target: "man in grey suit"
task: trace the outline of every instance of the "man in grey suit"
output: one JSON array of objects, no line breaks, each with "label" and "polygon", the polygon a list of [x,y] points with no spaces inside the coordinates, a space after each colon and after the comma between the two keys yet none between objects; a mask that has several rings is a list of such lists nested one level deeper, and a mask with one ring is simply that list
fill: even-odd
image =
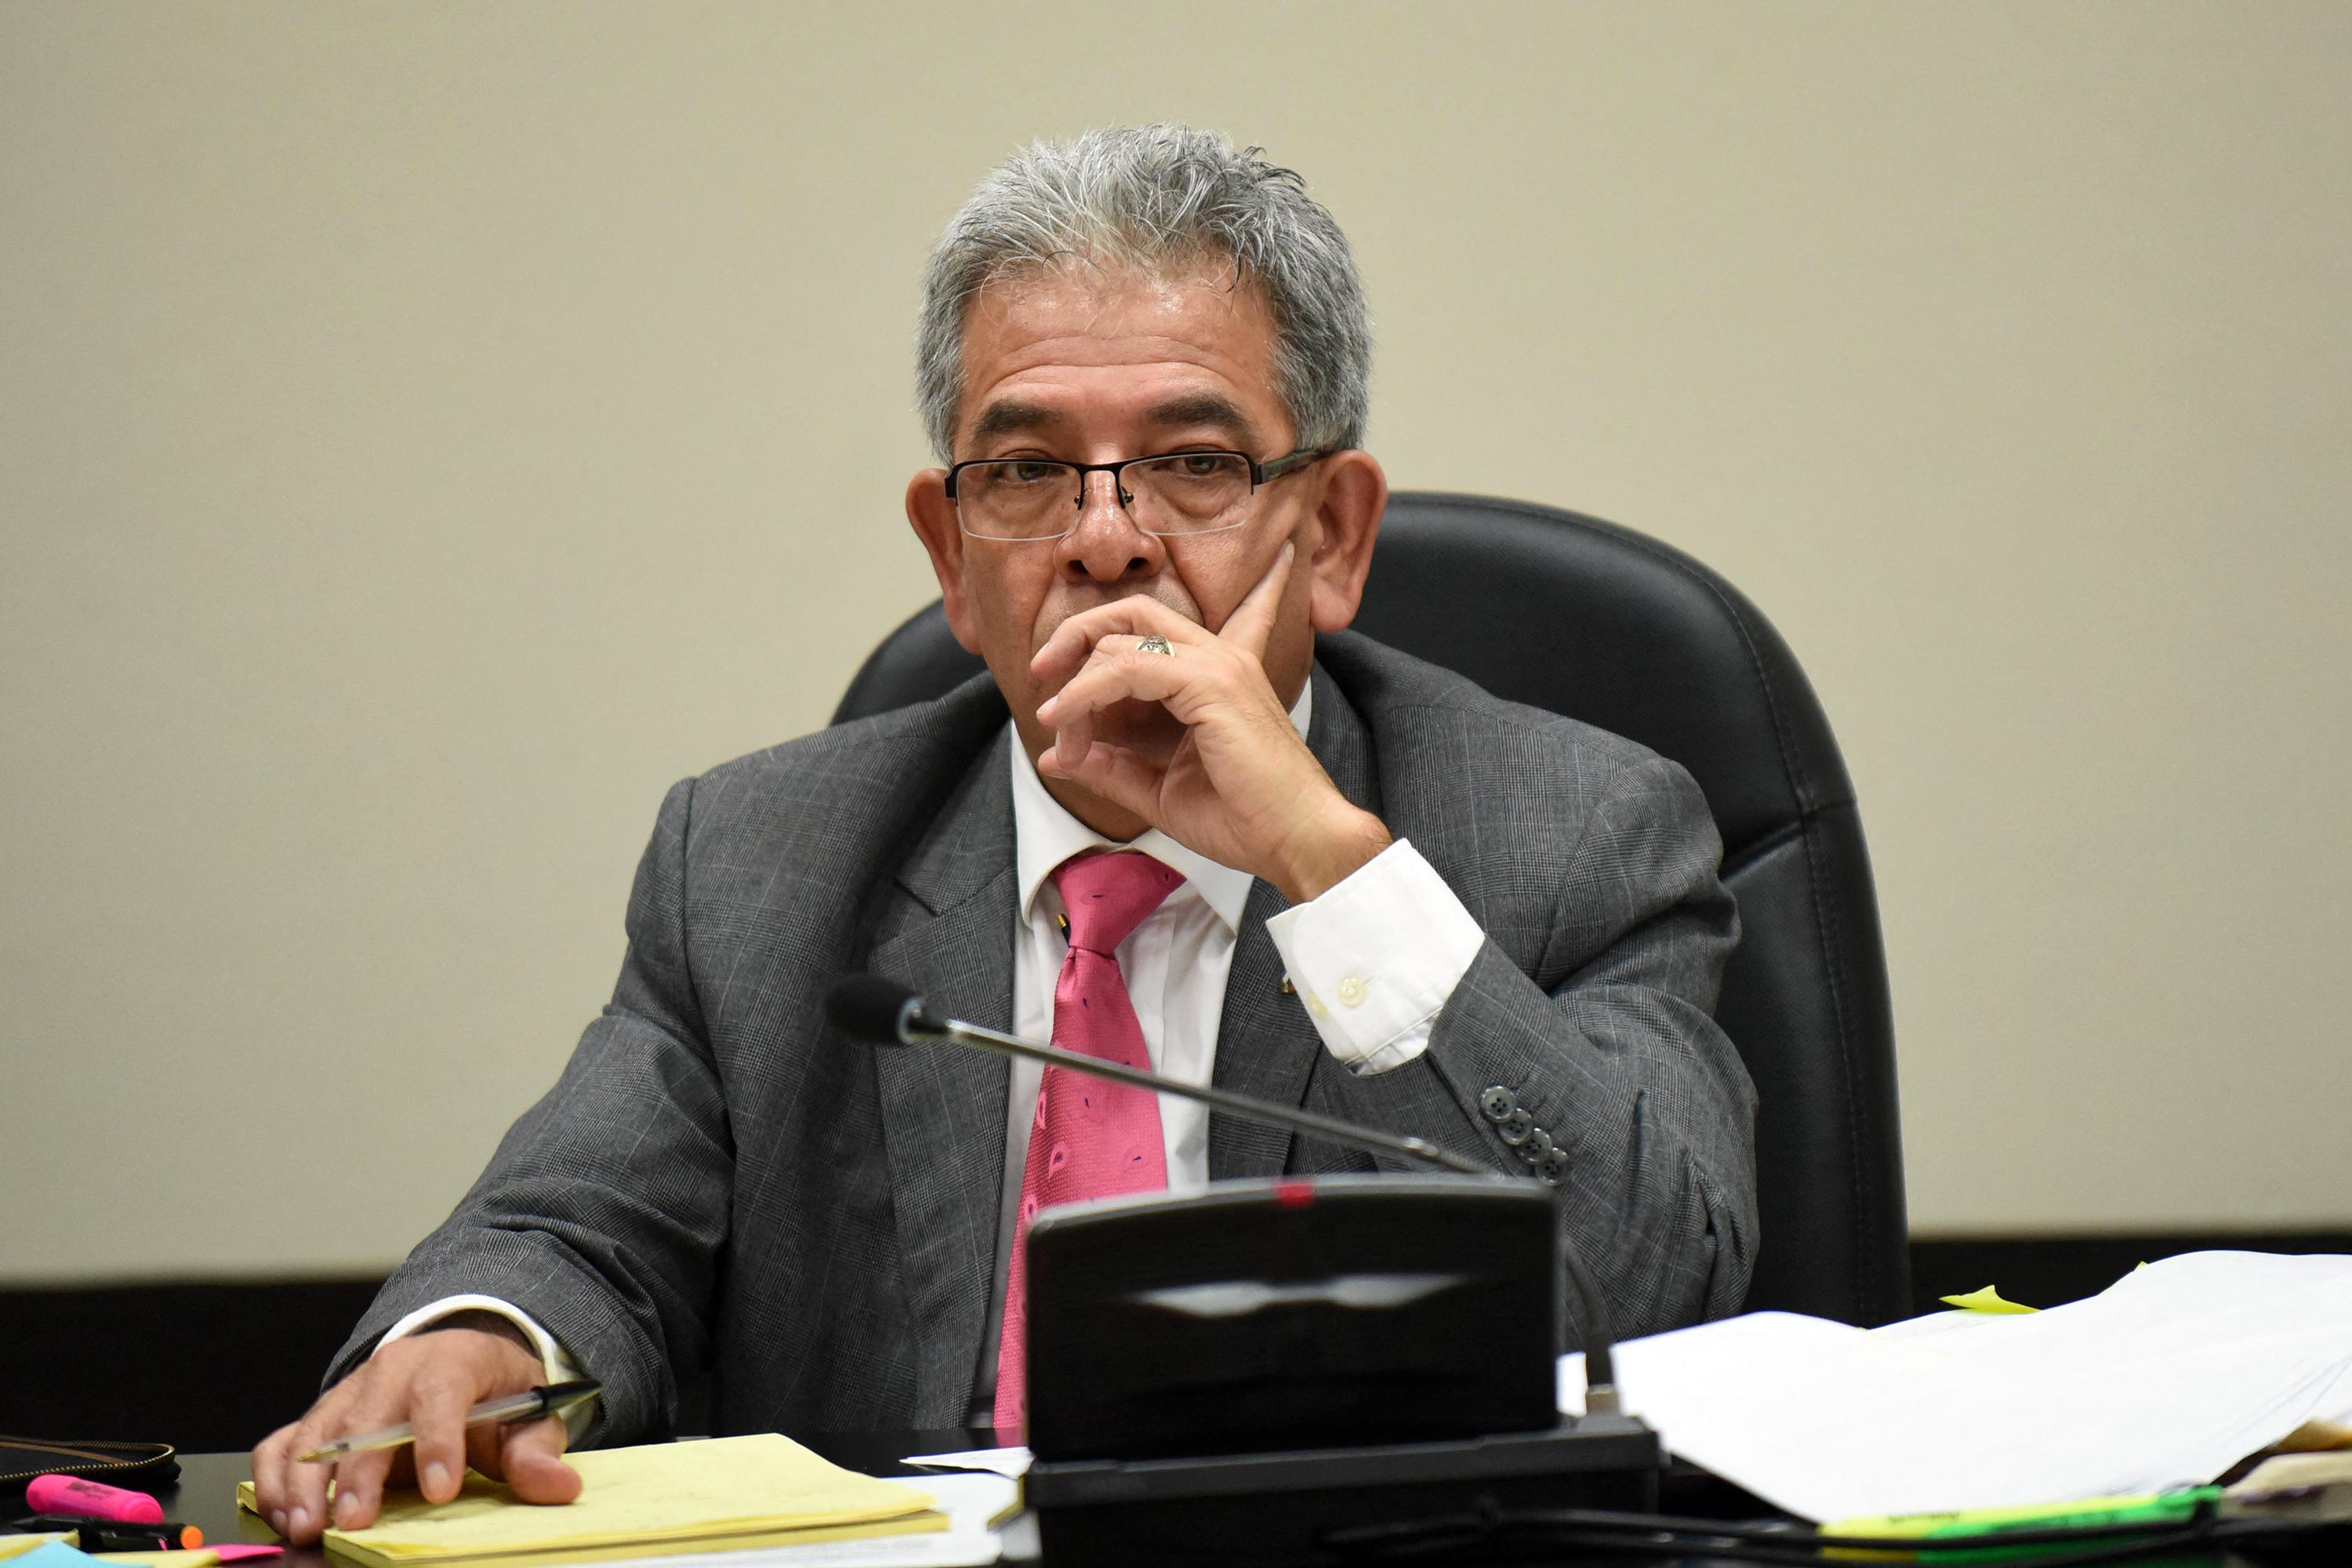
[{"label": "man in grey suit", "polygon": [[[255,1450],[262,1510],[298,1542],[324,1527],[323,1472],[289,1456],[340,1434],[413,1419],[415,1477],[429,1497],[449,1496],[468,1460],[547,1502],[575,1495],[566,1436],[623,1442],[671,1428],[682,1380],[711,1368],[719,1430],[957,1426],[998,1388],[1010,1260],[1045,1158],[1028,1135],[1049,1120],[1037,1079],[993,1058],[946,1051],[876,1052],[828,1026],[822,1001],[838,975],[866,969],[912,984],[940,1010],[1026,1034],[1061,1033],[1062,872],[1104,851],[1151,855],[1177,886],[1116,948],[1118,994],[1160,1070],[1421,1136],[1564,1188],[1563,1222],[1629,1334],[1737,1310],[1756,1247],[1751,1088],[1709,1012],[1737,928],[1706,803],[1683,770],[1622,740],[1519,706],[1349,633],[1387,492],[1380,465],[1360,447],[1370,334],[1346,240],[1297,178],[1210,134],[1153,126],[1029,148],[982,183],[932,258],[920,350],[922,405],[943,465],[914,477],[906,510],[936,569],[950,626],[991,673],[940,700],[800,739],[679,784],[667,798],[635,883],[621,980],[551,1092],[514,1126],[476,1188],[388,1282],[309,1413]],[[1169,1102],[1158,1113],[1169,1182],[1375,1167],[1370,1157]],[[577,1367],[606,1390],[577,1435],[552,1419],[504,1432],[459,1430],[466,1405]],[[372,1520],[394,1458],[343,1460],[335,1522]]]}]

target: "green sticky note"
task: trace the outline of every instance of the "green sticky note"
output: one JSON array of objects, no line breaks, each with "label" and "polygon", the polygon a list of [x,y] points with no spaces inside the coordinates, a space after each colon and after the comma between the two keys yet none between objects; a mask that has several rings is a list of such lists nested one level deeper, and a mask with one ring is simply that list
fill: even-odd
[{"label": "green sticky note", "polygon": [[2039,1310],[2008,1300],[2000,1296],[1996,1287],[1990,1285],[1965,1295],[1944,1296],[1938,1299],[1946,1304],[1963,1310],[1999,1315],[2032,1313]]}]

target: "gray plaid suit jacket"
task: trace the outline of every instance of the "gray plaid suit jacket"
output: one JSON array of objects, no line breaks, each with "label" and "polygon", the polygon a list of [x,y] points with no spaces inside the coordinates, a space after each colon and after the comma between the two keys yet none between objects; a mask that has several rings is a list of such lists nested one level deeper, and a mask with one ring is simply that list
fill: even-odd
[{"label": "gray plaid suit jacket", "polygon": [[[843,972],[873,971],[916,986],[940,1013],[1009,1027],[1015,897],[1005,706],[984,677],[935,701],[832,729],[728,763],[670,790],[635,877],[620,980],[553,1089],[513,1126],[474,1189],[392,1277],[329,1373],[340,1377],[406,1311],[459,1291],[491,1293],[531,1312],[606,1389],[589,1442],[628,1442],[672,1428],[680,1383],[705,1366],[715,1371],[717,1431],[950,1427],[964,1421],[979,1369],[997,1234],[1008,1078],[1003,1058],[947,1048],[879,1050],[840,1036],[823,1018],[825,990]],[[1285,902],[1265,882],[1253,886],[1233,963],[1214,1069],[1220,1087],[1420,1135],[1511,1172],[1524,1169],[1476,1108],[1484,1089],[1505,1085],[1569,1153],[1564,1224],[1630,1336],[1737,1310],[1756,1247],[1751,1086],[1710,1013],[1738,917],[1717,877],[1720,846],[1702,795],[1682,768],[1616,736],[1489,696],[1459,678],[1351,634],[1319,640],[1309,744],[1344,793],[1417,846],[1487,935],[1416,1062],[1378,1077],[1354,1078],[1322,1050],[1264,926]],[[1371,1157],[1215,1115],[1209,1162],[1217,1179],[1374,1168]]]}]

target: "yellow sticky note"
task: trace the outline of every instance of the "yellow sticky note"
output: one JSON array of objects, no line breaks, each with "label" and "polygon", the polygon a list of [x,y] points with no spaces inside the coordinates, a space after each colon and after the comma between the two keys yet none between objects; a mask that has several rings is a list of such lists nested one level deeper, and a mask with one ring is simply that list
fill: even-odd
[{"label": "yellow sticky note", "polygon": [[2007,1300],[2000,1296],[1996,1287],[1989,1285],[1976,1291],[1962,1295],[1945,1296],[1938,1299],[1946,1304],[1963,1310],[1999,1315],[2033,1313],[2038,1309]]},{"label": "yellow sticky note", "polygon": [[198,1548],[139,1552],[97,1552],[89,1554],[100,1563],[127,1565],[131,1568],[211,1568],[219,1562],[218,1552],[208,1549]]}]

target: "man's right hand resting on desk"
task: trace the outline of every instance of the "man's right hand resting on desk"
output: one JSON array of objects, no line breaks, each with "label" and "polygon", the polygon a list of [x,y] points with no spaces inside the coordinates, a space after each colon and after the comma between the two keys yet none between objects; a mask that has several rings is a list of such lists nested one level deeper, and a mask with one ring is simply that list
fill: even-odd
[{"label": "man's right hand resting on desk", "polygon": [[[315,1542],[328,1524],[326,1493],[329,1479],[335,1480],[334,1527],[357,1530],[374,1522],[387,1480],[414,1479],[427,1500],[443,1502],[457,1494],[467,1467],[508,1482],[519,1499],[538,1503],[569,1503],[581,1490],[580,1476],[562,1458],[568,1439],[565,1422],[554,1415],[524,1424],[465,1427],[467,1411],[483,1400],[524,1392],[548,1380],[542,1359],[519,1328],[490,1313],[467,1312],[383,1345],[347,1377],[325,1392],[300,1419],[271,1434],[253,1451],[253,1475],[259,1510],[273,1527],[297,1545]],[[409,1421],[417,1435],[414,1446],[355,1454],[331,1465],[297,1463],[295,1456],[341,1437],[387,1426]]]}]

